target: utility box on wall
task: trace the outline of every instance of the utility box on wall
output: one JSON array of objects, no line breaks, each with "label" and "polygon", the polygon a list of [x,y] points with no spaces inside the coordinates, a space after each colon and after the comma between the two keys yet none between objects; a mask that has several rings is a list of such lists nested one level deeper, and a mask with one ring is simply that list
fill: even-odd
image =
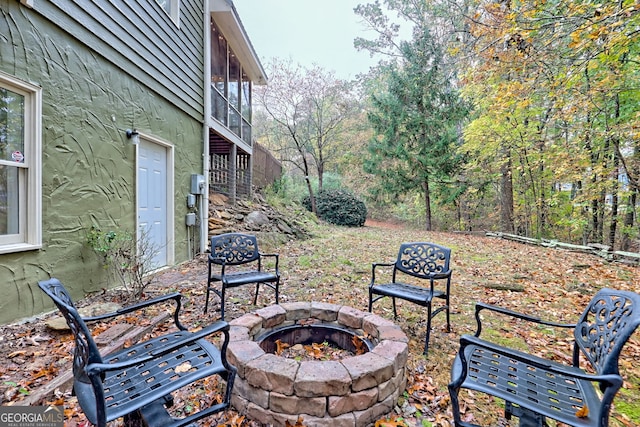
[{"label": "utility box on wall", "polygon": [[195,194],[204,194],[205,188],[205,177],[202,175],[196,174],[192,174],[191,177],[191,186],[190,193]]},{"label": "utility box on wall", "polygon": [[191,209],[195,208],[196,204],[196,197],[195,195],[190,193],[190,194],[187,195],[187,206],[190,210]]}]

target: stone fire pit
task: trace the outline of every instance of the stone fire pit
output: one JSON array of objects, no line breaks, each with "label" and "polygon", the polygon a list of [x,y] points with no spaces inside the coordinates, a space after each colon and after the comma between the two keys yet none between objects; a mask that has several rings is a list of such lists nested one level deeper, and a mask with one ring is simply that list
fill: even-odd
[{"label": "stone fire pit", "polygon": [[[298,302],[270,306],[245,315],[230,322],[231,327],[228,359],[238,370],[231,403],[239,412],[265,424],[284,426],[287,420],[293,426],[300,415],[305,426],[366,426],[393,409],[406,385],[405,367],[408,354],[408,337],[392,322],[376,315],[349,307],[326,303]],[[268,352],[258,342],[262,337],[297,324],[301,329],[310,324],[348,331],[352,335],[369,337],[369,350],[363,354],[330,361],[297,361]]]}]

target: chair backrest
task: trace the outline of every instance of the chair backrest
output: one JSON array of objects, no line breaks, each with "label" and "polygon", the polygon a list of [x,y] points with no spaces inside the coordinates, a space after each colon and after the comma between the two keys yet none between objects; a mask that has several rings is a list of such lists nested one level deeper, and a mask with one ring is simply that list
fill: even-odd
[{"label": "chair backrest", "polygon": [[395,269],[418,278],[428,279],[432,274],[443,273],[449,271],[451,249],[436,244],[424,242],[411,242],[401,244],[395,264]]},{"label": "chair backrest", "polygon": [[210,259],[212,263],[221,264],[223,260],[228,265],[239,265],[259,259],[259,253],[257,240],[254,235],[239,233],[227,233],[211,237],[211,254]]},{"label": "chair backrest", "polygon": [[86,324],[75,307],[69,294],[59,280],[53,278],[49,280],[39,282],[39,286],[54,302],[64,317],[74,337],[75,343],[73,366],[73,372],[75,381],[91,384],[91,381],[86,372],[86,366],[92,363],[101,363],[103,362],[97,346]]},{"label": "chair backrest", "polygon": [[618,358],[625,344],[640,323],[640,295],[632,292],[603,288],[597,293],[586,308],[579,320],[574,331],[576,349],[574,355],[574,364],[577,364],[578,348],[582,353],[591,364],[598,374],[618,374]]}]

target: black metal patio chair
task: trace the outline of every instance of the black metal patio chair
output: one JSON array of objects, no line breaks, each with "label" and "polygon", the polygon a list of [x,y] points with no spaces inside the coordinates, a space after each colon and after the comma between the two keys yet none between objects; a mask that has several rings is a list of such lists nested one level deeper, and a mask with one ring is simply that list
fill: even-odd
[{"label": "black metal patio chair", "polygon": [[[372,312],[372,304],[382,298],[391,296],[393,308],[394,318],[397,318],[396,298],[403,299],[427,308],[427,322],[424,355],[428,353],[432,317],[443,311],[446,313],[446,331],[450,332],[450,289],[452,272],[450,265],[451,249],[433,243],[421,242],[401,243],[396,261],[392,263],[372,263],[372,276],[369,288],[369,300],[368,311]],[[392,267],[391,281],[379,283],[376,280],[376,271],[377,267]],[[436,298],[444,303],[432,311],[432,303]],[[418,282],[425,281],[424,285],[420,283],[406,283],[412,277],[418,279]]]},{"label": "black metal patio chair", "polygon": [[[73,390],[84,413],[92,424],[103,427],[110,421],[123,417],[125,425],[166,426],[185,426],[229,407],[236,369],[227,362],[226,353],[229,337],[229,324],[219,321],[196,332],[189,332],[179,321],[179,311],[181,307],[181,294],[173,293],[120,309],[116,312],[85,318],[80,316],[64,286],[56,278],[39,282],[39,286],[54,302],[64,317],[74,336],[75,346],[73,365],[74,382]],[[178,330],[138,343],[112,354],[101,355],[86,322],[113,318],[166,301],[175,301],[174,322]],[[221,401],[182,419],[173,419],[165,409],[173,403],[171,393],[211,375],[217,375],[226,381],[225,391]],[[221,334],[223,338],[220,349],[204,338],[213,334]]]},{"label": "black metal patio chair", "polygon": [[[461,389],[469,389],[505,400],[505,416],[508,420],[513,416],[518,417],[520,427],[546,427],[546,418],[554,419],[570,426],[581,427],[607,427],[613,399],[624,382],[619,372],[618,361],[621,351],[640,323],[640,295],[632,292],[607,289],[601,289],[591,300],[576,324],[555,323],[483,303],[476,303],[475,315],[478,327],[474,336],[463,335],[460,340],[461,345],[453,364],[449,389],[456,427],[478,427],[462,420],[458,395]],[[482,324],[480,314],[483,309],[516,319],[520,319],[544,326],[573,329],[573,353],[571,366],[512,349],[481,339]]]},{"label": "black metal patio chair", "polygon": [[[260,252],[256,236],[242,233],[227,233],[211,237],[211,252],[208,258],[208,275],[204,313],[208,310],[210,291],[212,291],[221,298],[221,320],[225,315],[225,299],[226,289],[254,283],[256,286],[253,304],[256,305],[260,285],[263,284],[275,290],[275,303],[279,304],[279,292],[280,276],[278,264],[280,255],[274,253],[268,254]],[[268,271],[264,268],[263,261],[267,257],[273,258],[275,265],[273,269]],[[220,284],[220,289],[213,285]]]}]

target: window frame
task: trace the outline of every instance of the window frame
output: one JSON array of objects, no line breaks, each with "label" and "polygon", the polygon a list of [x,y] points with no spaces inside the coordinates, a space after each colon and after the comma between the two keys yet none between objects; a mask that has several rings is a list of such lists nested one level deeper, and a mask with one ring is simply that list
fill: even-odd
[{"label": "window frame", "polygon": [[[16,166],[24,170],[18,172],[22,176],[19,183],[20,189],[26,192],[19,205],[25,211],[20,213],[20,232],[16,235],[0,235],[0,254],[40,249],[42,245],[42,184],[41,180],[42,160],[42,88],[0,71],[0,86],[24,96],[24,163],[17,164],[9,161],[2,161],[3,165]],[[16,236],[21,238],[16,242]]]},{"label": "window frame", "polygon": [[156,0],[161,7],[167,14],[175,24],[177,26],[179,26],[179,22],[180,14],[179,15],[180,7],[180,0],[166,0],[165,4],[160,4],[160,0]]}]

